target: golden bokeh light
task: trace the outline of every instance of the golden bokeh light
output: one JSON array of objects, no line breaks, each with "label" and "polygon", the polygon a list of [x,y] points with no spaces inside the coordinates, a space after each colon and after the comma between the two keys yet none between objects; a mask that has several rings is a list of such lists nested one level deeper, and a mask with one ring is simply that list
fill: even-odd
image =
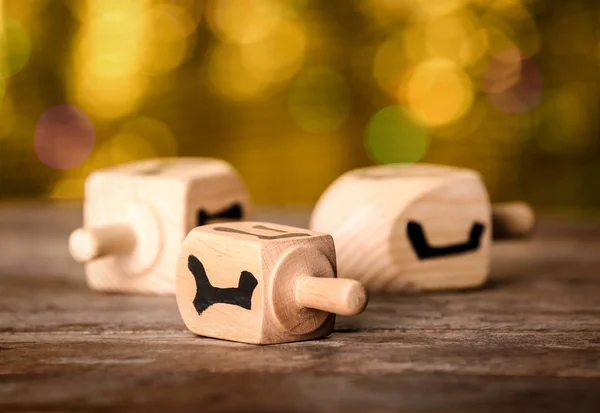
[{"label": "golden bokeh light", "polygon": [[241,64],[248,72],[252,76],[265,83],[280,83],[289,80],[300,68],[303,62],[306,46],[306,39],[305,34],[298,24],[288,21],[284,21],[268,36],[256,42],[244,45],[240,50],[241,56]]},{"label": "golden bokeh light", "polygon": [[181,10],[185,11],[185,19],[190,21],[191,25],[186,26],[189,30],[187,34],[191,34],[200,25],[204,12],[206,1],[190,0],[163,0],[158,6],[165,6],[169,7],[173,6],[180,11],[175,13],[180,13]]},{"label": "golden bokeh light", "polygon": [[93,116],[110,119],[126,115],[137,108],[146,87],[146,78],[141,74],[146,56],[151,19],[150,0],[90,0],[85,3],[78,3],[85,8],[82,12],[85,17],[83,21],[82,30],[79,35],[73,70],[75,77],[73,96],[81,107]]},{"label": "golden bokeh light", "polygon": [[467,75],[451,61],[439,59],[434,59],[422,63],[413,68],[407,75],[399,91],[399,100],[406,102],[412,115],[417,119],[429,126],[442,126],[457,121],[468,111],[472,103],[474,96],[472,85]]},{"label": "golden bokeh light", "polygon": [[479,24],[478,20],[474,14],[470,9],[466,8],[429,20],[425,25],[424,38],[429,58],[440,58],[450,60],[461,66],[470,66],[479,60],[487,49],[488,45],[487,33],[483,27]]},{"label": "golden bokeh light", "polygon": [[395,96],[400,85],[403,73],[412,65],[404,51],[404,39],[400,36],[392,36],[385,41],[378,47],[373,60],[373,76],[380,88],[391,96]]},{"label": "golden bokeh light", "polygon": [[[273,91],[280,84],[287,81],[295,75],[301,67],[306,50],[306,36],[302,27],[294,20],[286,19],[282,17],[275,22],[268,32],[251,41],[235,42],[221,42],[216,44],[209,53],[207,68],[209,82],[216,93],[230,100],[241,101],[255,99]],[[284,7],[282,2],[278,7]],[[214,5],[221,4],[215,1]]]},{"label": "golden bokeh light", "polygon": [[[215,156],[235,163],[261,202],[307,202],[341,172],[373,162],[413,162],[421,160],[478,168],[500,191],[512,186],[520,170],[543,170],[554,163],[575,164],[581,159],[594,162],[600,134],[599,101],[600,36],[597,29],[599,6],[590,0],[555,4],[547,0],[361,0],[341,2],[294,0],[77,0],[0,1],[0,136],[2,196],[42,195],[44,190],[59,198],[82,197],[85,178],[96,169],[155,156]],[[92,153],[78,166],[67,149],[61,158],[46,159],[67,141],[92,135],[50,121],[44,149],[36,149],[35,138],[40,116],[56,105],[70,105],[85,111],[96,132]],[[289,161],[295,155],[319,165],[307,172]],[[288,179],[292,184],[279,191]]]},{"label": "golden bokeh light", "polygon": [[330,133],[340,128],[349,116],[352,104],[352,95],[345,79],[336,72],[326,67],[304,69],[293,81],[289,93],[289,109],[296,124],[305,131],[315,133]]},{"label": "golden bokeh light", "polygon": [[188,51],[195,38],[195,31],[198,23],[188,14],[186,10],[174,4],[160,4],[151,10],[150,25],[152,27],[150,44],[152,44],[150,51],[147,55],[146,65],[149,71],[153,72],[162,73],[172,70],[184,62],[188,55]]},{"label": "golden bokeh light", "polygon": [[220,43],[215,46],[209,54],[207,67],[208,73],[208,80],[213,90],[218,94],[232,101],[242,101],[252,99],[261,95],[268,87],[268,81],[254,75],[247,70],[242,59],[241,49],[239,46],[225,43]]},{"label": "golden bokeh light", "polygon": [[416,18],[426,19],[445,15],[463,7],[469,3],[469,0],[433,0],[435,1],[427,0],[411,0],[414,4],[414,14]]},{"label": "golden bokeh light", "polygon": [[211,0],[207,6],[207,17],[209,25],[221,40],[226,42],[241,43],[250,43],[258,41],[269,34],[285,16],[285,1],[281,0]]}]

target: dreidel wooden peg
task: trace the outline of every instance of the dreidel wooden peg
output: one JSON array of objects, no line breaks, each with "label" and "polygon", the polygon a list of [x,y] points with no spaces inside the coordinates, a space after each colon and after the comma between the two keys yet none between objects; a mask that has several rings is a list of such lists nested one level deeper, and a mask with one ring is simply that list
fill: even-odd
[{"label": "dreidel wooden peg", "polygon": [[69,245],[70,253],[75,260],[81,263],[87,263],[104,256],[110,255],[129,254],[136,248],[136,237],[132,228],[126,224],[120,225],[108,225],[96,228],[80,228],[74,231],[70,236]]},{"label": "dreidel wooden peg", "polygon": [[483,181],[477,172],[467,169],[424,164],[408,165],[387,165],[358,169],[344,174],[331,184],[319,199],[311,217],[310,229],[331,234],[336,243],[339,277],[358,279],[371,291],[391,291],[456,289],[478,287],[488,278],[490,263],[490,250],[492,239],[506,239],[521,238],[530,234],[533,230],[535,219],[533,209],[523,202],[491,205]]},{"label": "dreidel wooden peg", "polygon": [[530,205],[521,201],[492,204],[492,227],[493,233],[492,235],[494,240],[508,240],[528,237],[533,233],[535,225],[535,213]]},{"label": "dreidel wooden peg", "polygon": [[175,290],[174,271],[181,243],[188,232],[194,227],[213,222],[225,222],[247,218],[250,211],[249,197],[242,181],[235,170],[224,161],[204,158],[163,158],[131,163],[96,171],[86,181],[84,212],[84,225],[72,233],[69,240],[69,250],[74,259],[85,264],[88,283],[94,290],[116,292],[160,294],[173,294]]},{"label": "dreidel wooden peg", "polygon": [[186,325],[192,332],[204,336],[256,344],[270,344],[304,340],[326,336],[332,331],[336,315],[357,315],[367,306],[367,292],[359,281],[336,278],[336,265],[335,248],[331,236],[313,231],[281,225],[256,222],[237,222],[225,224],[215,224],[194,228],[185,239],[177,267],[176,292],[179,310]]}]

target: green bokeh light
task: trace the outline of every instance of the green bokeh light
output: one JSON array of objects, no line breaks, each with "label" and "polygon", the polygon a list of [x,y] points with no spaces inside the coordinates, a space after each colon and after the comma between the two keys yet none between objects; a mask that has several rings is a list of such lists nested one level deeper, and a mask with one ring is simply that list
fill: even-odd
[{"label": "green bokeh light", "polygon": [[367,126],[364,141],[367,151],[372,160],[380,164],[397,163],[414,163],[425,155],[429,147],[430,139],[427,130],[407,116],[400,106],[394,105],[383,108],[372,117]]},{"label": "green bokeh light", "polygon": [[19,21],[11,18],[5,18],[3,22],[3,31],[0,37],[1,63],[0,68],[5,78],[12,76],[20,71],[24,67],[28,60],[30,55],[31,47],[29,36]]},{"label": "green bokeh light", "polygon": [[351,107],[351,92],[345,80],[338,74],[332,70],[325,68],[312,68],[303,71],[295,78],[290,88],[289,101],[289,108],[294,120],[303,130],[314,133],[327,133],[335,131],[347,120]]}]

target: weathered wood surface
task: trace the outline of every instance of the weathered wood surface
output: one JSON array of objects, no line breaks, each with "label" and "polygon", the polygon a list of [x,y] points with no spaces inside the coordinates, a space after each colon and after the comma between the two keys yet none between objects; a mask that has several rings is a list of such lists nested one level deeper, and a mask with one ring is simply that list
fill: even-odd
[{"label": "weathered wood surface", "polygon": [[[0,208],[0,411],[157,411],[223,412],[232,411],[352,412],[447,412],[536,411],[600,412],[600,224],[566,223],[552,219],[541,222],[534,240],[494,246],[493,279],[478,291],[397,296],[373,296],[367,312],[355,319],[340,317],[334,334],[323,340],[263,347],[199,338],[185,330],[173,298],[95,294],[86,288],[81,267],[67,256],[67,234],[82,221],[79,205],[5,205]],[[307,223],[306,213],[262,209],[257,219],[302,226]]]}]

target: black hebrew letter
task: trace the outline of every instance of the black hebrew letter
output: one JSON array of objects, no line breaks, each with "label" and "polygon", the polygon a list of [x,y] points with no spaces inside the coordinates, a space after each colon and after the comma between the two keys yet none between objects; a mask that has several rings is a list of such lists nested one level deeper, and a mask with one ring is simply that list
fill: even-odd
[{"label": "black hebrew letter", "polygon": [[196,294],[193,303],[195,308],[199,315],[212,305],[220,303],[234,305],[241,307],[251,311],[251,301],[253,293],[258,283],[253,274],[247,271],[242,271],[237,288],[220,288],[212,286],[203,265],[199,259],[193,255],[189,255],[188,260],[188,268],[194,277],[196,284]]},{"label": "black hebrew letter", "polygon": [[479,223],[474,223],[470,232],[469,238],[466,242],[451,245],[435,247],[430,245],[424,233],[422,225],[414,221],[409,221],[406,229],[407,235],[416,254],[421,260],[458,254],[465,253],[477,250],[480,246],[480,242],[485,228],[483,224]]},{"label": "black hebrew letter", "polygon": [[242,207],[240,203],[234,203],[234,204],[224,209],[213,214],[208,213],[205,209],[199,209],[197,213],[197,226],[201,226],[205,225],[208,221],[218,219],[241,220],[243,215],[243,211]]}]

